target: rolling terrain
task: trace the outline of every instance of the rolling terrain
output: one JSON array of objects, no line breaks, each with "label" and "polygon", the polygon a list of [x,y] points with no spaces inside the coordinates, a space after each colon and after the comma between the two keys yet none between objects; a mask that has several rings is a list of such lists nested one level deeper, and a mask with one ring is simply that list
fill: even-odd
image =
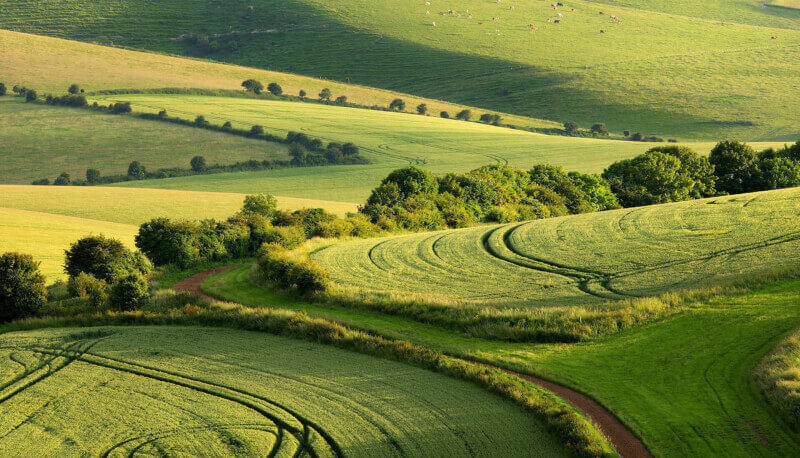
[{"label": "rolling terrain", "polygon": [[4,0],[1,28],[107,44],[116,44],[203,57],[255,67],[275,69],[401,91],[486,108],[558,121],[605,122],[615,131],[627,130],[680,137],[711,139],[734,136],[749,140],[789,140],[798,135],[795,76],[800,28],[800,11],[745,0],[702,2],[650,0],[641,2],[573,1],[555,11],[547,2],[524,0],[503,3],[469,0],[453,5],[437,2],[381,0],[375,2],[300,0],[233,5],[195,0],[173,0],[146,5],[130,0],[116,0],[112,7],[79,0],[52,1],[42,8],[20,0]]},{"label": "rolling terrain", "polygon": [[[281,456],[424,456],[432,453],[450,455],[501,453],[506,456],[525,456],[532,446],[550,456],[567,456],[566,451],[545,432],[543,426],[515,405],[470,384],[410,366],[307,342],[245,331],[198,328],[109,328],[47,330],[0,335],[0,435],[0,453],[9,454],[21,449],[46,455],[87,455],[118,456],[181,453],[226,456],[258,455]],[[481,423],[473,421],[479,412]]]},{"label": "rolling terrain", "polygon": [[[244,99],[208,96],[151,94],[126,94],[90,97],[103,103],[115,101],[131,101],[134,110],[156,113],[164,109],[171,115],[190,120],[200,115],[218,126],[229,120],[236,127],[249,129],[253,125],[262,125],[267,132],[282,136],[293,130],[327,141],[353,142],[360,147],[362,156],[370,160],[369,165],[318,167],[189,177],[121,183],[117,186],[150,187],[168,189],[200,190],[247,193],[266,186],[268,191],[277,195],[317,199],[363,202],[386,175],[394,169],[410,165],[418,165],[435,173],[462,172],[491,163],[505,163],[522,168],[542,163],[564,166],[568,170],[587,172],[600,172],[612,162],[639,154],[655,145],[651,143],[542,135],[484,124],[425,116],[296,102]],[[685,144],[706,154],[713,146],[712,141]],[[780,143],[756,143],[754,148],[766,148]]]}]

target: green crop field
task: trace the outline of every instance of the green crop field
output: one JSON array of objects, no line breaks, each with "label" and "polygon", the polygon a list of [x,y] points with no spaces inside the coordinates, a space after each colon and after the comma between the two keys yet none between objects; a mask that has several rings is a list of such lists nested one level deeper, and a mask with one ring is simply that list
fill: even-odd
[{"label": "green crop field", "polygon": [[7,334],[0,336],[0,455],[11,455],[24,449],[27,454],[70,456],[214,455],[219,456],[449,456],[480,455],[527,456],[531,449],[549,456],[568,456],[540,424],[515,405],[470,384],[405,365],[316,344],[251,332],[197,328],[97,328],[90,330],[68,329]]},{"label": "green crop field", "polygon": [[395,316],[345,308],[330,307],[291,300],[256,286],[249,281],[250,266],[243,266],[209,277],[202,289],[213,296],[255,307],[277,307],[297,310],[390,337],[408,340],[452,354],[474,358],[544,377],[587,393],[609,409],[640,437],[654,456],[748,456],[781,457],[796,455],[800,444],[797,435],[787,428],[750,383],[753,371],[762,358],[788,334],[800,327],[797,305],[800,301],[800,280],[785,281],[734,296],[724,297],[701,303],[657,322],[621,331],[615,334],[576,344],[539,344],[502,342],[464,337],[435,326],[427,325]]},{"label": "green crop field", "polygon": [[72,243],[84,236],[102,234],[122,240],[129,248],[134,246],[133,240],[139,226],[66,216],[0,207],[0,254],[7,252],[19,252],[32,255],[36,261],[41,262],[40,269],[49,281],[65,277],[63,271],[64,251]]},{"label": "green crop field", "polygon": [[[192,88],[238,90],[244,79],[255,78],[265,83],[278,82],[286,94],[296,95],[304,89],[310,97],[315,97],[324,88],[329,88],[335,96],[346,95],[350,102],[366,105],[387,106],[393,98],[401,97],[407,102],[409,110],[424,102],[433,114],[445,110],[454,113],[469,107],[457,104],[391,91],[292,74],[217,63],[205,60],[190,59],[147,52],[141,52],[60,39],[0,30],[0,46],[3,50],[3,64],[0,68],[0,80],[10,88],[14,85],[21,85],[56,94],[63,94],[71,83],[79,84],[87,91],[118,89]],[[516,125],[545,128],[560,127],[559,123],[522,116],[503,114],[505,120]],[[10,5],[0,0],[0,10],[7,12]],[[9,17],[5,14],[0,17],[0,21]],[[58,68],[59,72],[53,72],[51,68]],[[46,19],[52,24],[54,18]],[[163,4],[150,4],[155,7]]]},{"label": "green crop field", "polygon": [[[90,234],[103,234],[123,240],[127,245],[133,247],[133,238],[138,230],[138,225],[154,217],[165,216],[177,219],[226,219],[241,208],[245,195],[208,192],[195,192],[125,188],[32,186],[0,185],[0,253],[15,251],[31,254],[42,263],[41,268],[49,281],[66,277],[63,272],[64,250],[81,237]],[[356,204],[278,197],[279,208],[288,209],[311,208],[320,207],[340,215],[356,210]]]},{"label": "green crop field", "polygon": [[[106,103],[118,100],[130,101],[136,111],[157,112],[164,109],[173,116],[191,119],[200,114],[217,125],[229,121],[236,127],[247,128],[255,124],[264,126],[266,131],[282,136],[292,129],[326,141],[354,142],[361,148],[363,156],[371,161],[370,165],[324,167],[187,177],[119,184],[125,186],[236,192],[253,192],[254,186],[267,185],[273,194],[306,198],[363,202],[375,186],[393,169],[409,165],[418,165],[437,173],[465,171],[492,163],[506,163],[523,168],[540,163],[562,165],[568,170],[599,172],[614,161],[640,154],[654,145],[648,143],[554,136],[549,136],[477,123],[406,114],[294,102],[244,99],[208,96],[129,94],[91,97]],[[714,146],[711,142],[686,143],[704,154]],[[776,143],[758,143],[755,148],[780,145]]]},{"label": "green crop field", "polygon": [[313,258],[329,269],[336,281],[350,291],[427,298],[457,310],[464,307],[477,310],[487,307],[527,312],[527,316],[538,316],[552,309],[559,312],[580,305],[587,305],[589,310],[606,307],[609,301],[651,296],[671,291],[707,287],[795,266],[800,245],[800,189],[781,190],[548,219],[508,225],[493,226],[339,243],[315,252]]},{"label": "green crop field", "polygon": [[[702,2],[654,0],[620,2],[575,0],[555,11],[547,1],[527,0],[500,3],[477,0],[464,0],[455,5],[415,0],[338,1],[296,0],[233,5],[195,0],[175,0],[144,4],[130,0],[118,0],[109,5],[77,0],[33,4],[23,0],[3,0],[0,28],[198,56],[245,65],[320,76],[562,122],[572,120],[585,124],[601,121],[617,132],[623,129],[686,138],[715,139],[726,135],[752,139],[790,139],[798,134],[797,42],[800,37],[800,14],[796,9],[772,7],[747,0]],[[455,14],[445,14],[452,7],[459,8]],[[193,37],[207,37],[199,45]]]},{"label": "green crop field", "polygon": [[129,162],[137,160],[150,169],[177,167],[188,169],[191,158],[197,155],[203,155],[209,164],[231,164],[238,161],[288,159],[287,149],[284,145],[188,127],[70,108],[45,106],[26,103],[19,98],[1,97],[0,102],[0,134],[3,138],[0,150],[4,165],[0,171],[0,183],[29,183],[33,180],[46,177],[52,181],[62,172],[70,173],[73,178],[84,179],[86,168],[95,168],[105,175],[125,175]]}]

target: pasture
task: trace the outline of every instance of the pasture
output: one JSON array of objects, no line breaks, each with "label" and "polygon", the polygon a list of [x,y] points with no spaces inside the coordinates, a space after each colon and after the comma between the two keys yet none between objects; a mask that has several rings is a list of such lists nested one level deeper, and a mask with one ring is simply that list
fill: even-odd
[{"label": "pasture", "polygon": [[57,107],[26,103],[20,98],[0,97],[0,131],[3,137],[0,152],[4,165],[0,171],[0,183],[28,184],[33,180],[47,177],[52,181],[62,172],[68,172],[73,179],[85,179],[86,168],[95,168],[105,175],[125,175],[130,161],[139,161],[150,170],[174,167],[188,169],[191,158],[198,155],[204,156],[208,164],[231,164],[238,161],[257,160],[287,160],[288,156],[286,145],[171,124],[64,107]]},{"label": "pasture", "polygon": [[[190,88],[241,90],[241,82],[254,77],[266,84],[276,82],[281,85],[285,94],[298,95],[300,90],[306,91],[309,97],[316,98],[323,88],[329,88],[335,96],[346,95],[350,102],[370,106],[387,106],[394,99],[399,97],[405,100],[411,112],[419,103],[425,103],[433,114],[445,110],[454,113],[469,107],[457,104],[386,90],[293,74],[219,63],[211,61],[138,51],[54,38],[0,30],[0,48],[4,48],[3,65],[0,69],[0,80],[10,88],[17,84],[56,94],[63,94],[71,83],[76,83],[88,91],[123,89]],[[559,123],[522,116],[503,114],[504,119],[516,125],[543,128],[562,127]],[[8,20],[11,6],[8,1],[2,0],[0,6],[4,12],[0,21]],[[41,14],[43,8],[66,5],[70,2],[39,4],[33,15]],[[83,2],[80,9],[95,8],[105,9],[102,5],[92,2]],[[149,10],[165,6],[166,1],[148,5]],[[56,19],[49,15],[46,20],[50,31]],[[144,17],[138,16],[136,30],[140,30]],[[12,8],[31,6],[25,2],[21,2]],[[74,11],[64,13],[74,20]],[[34,32],[48,34],[40,29]],[[160,17],[159,21],[162,25],[165,20]],[[191,5],[192,12],[198,5]]]},{"label": "pasture", "polygon": [[349,308],[332,307],[293,300],[251,283],[250,266],[241,266],[215,275],[204,281],[203,290],[214,297],[255,307],[273,307],[307,311],[309,315],[328,319],[381,335],[412,341],[450,354],[481,360],[545,378],[588,394],[610,410],[638,435],[654,456],[755,456],[776,457],[793,456],[800,445],[796,436],[767,405],[750,383],[755,365],[785,336],[800,327],[797,305],[800,300],[800,280],[778,282],[746,292],[705,301],[658,321],[580,343],[539,344],[502,342],[463,336],[440,327],[428,325],[397,316]]},{"label": "pasture", "polygon": [[[478,123],[433,117],[314,104],[280,101],[244,99],[208,96],[148,94],[127,94],[91,97],[104,103],[115,101],[130,101],[135,111],[156,113],[164,108],[172,116],[191,119],[201,114],[212,123],[219,124],[229,121],[236,127],[249,129],[253,125],[262,125],[269,134],[284,135],[290,131],[297,131],[325,141],[353,142],[361,148],[361,154],[372,162],[368,165],[323,167],[187,177],[118,184],[126,186],[234,192],[252,192],[255,186],[268,186],[272,194],[317,199],[363,202],[384,177],[394,169],[409,165],[418,165],[435,173],[462,172],[491,163],[505,163],[522,168],[542,163],[564,166],[568,170],[599,172],[614,161],[640,154],[655,145],[648,143],[583,138],[550,136]],[[714,147],[712,141],[685,144],[704,153]],[[758,143],[755,148],[775,147],[779,143]]]},{"label": "pasture", "polygon": [[0,435],[0,454],[6,455],[21,450],[44,455],[92,455],[113,456],[183,454],[229,456],[413,456],[483,454],[499,453],[505,456],[527,456],[531,449],[548,456],[566,456],[566,452],[544,429],[543,425],[515,405],[470,384],[407,365],[320,345],[260,333],[202,328],[108,328],[68,329],[13,333],[0,336]]},{"label": "pasture", "polygon": [[[28,1],[6,0],[0,27],[107,44],[119,44],[166,52],[197,56],[254,67],[276,69],[412,93],[423,96],[561,122],[576,121],[584,125],[604,121],[613,131],[632,130],[684,139],[734,137],[750,140],[770,139],[789,140],[797,136],[797,43],[800,36],[800,15],[796,9],[776,7],[743,0],[702,2],[650,0],[640,2],[574,1],[555,11],[547,2],[527,0],[499,3],[476,0],[466,0],[454,5],[414,0],[343,1],[295,0],[231,7],[197,0],[171,0],[146,7],[131,0],[121,0],[113,11],[74,0],[34,8]],[[455,6],[455,14],[445,13]],[[73,18],[80,11],[80,22]]]},{"label": "pasture", "polygon": [[[34,259],[42,263],[41,269],[49,281],[66,278],[63,272],[64,252],[70,244],[84,236],[102,234],[123,240],[128,246],[133,247],[133,239],[141,223],[156,217],[164,216],[176,219],[224,219],[234,214],[241,208],[245,195],[224,193],[173,191],[125,188],[33,186],[0,185],[0,252],[17,251],[33,255]],[[356,211],[356,204],[278,197],[279,208],[286,209],[315,208],[320,207],[337,214]]]},{"label": "pasture", "polygon": [[334,279],[348,294],[370,297],[414,298],[444,307],[443,313],[459,322],[475,314],[498,320],[504,316],[517,327],[559,328],[558,322],[568,316],[576,328],[569,332],[580,334],[592,328],[591,320],[606,314],[621,313],[612,329],[633,319],[620,310],[640,298],[746,280],[765,273],[796,267],[800,235],[797,231],[800,212],[800,189],[781,190],[634,208],[501,225],[339,243],[317,250],[311,256],[330,271]]}]

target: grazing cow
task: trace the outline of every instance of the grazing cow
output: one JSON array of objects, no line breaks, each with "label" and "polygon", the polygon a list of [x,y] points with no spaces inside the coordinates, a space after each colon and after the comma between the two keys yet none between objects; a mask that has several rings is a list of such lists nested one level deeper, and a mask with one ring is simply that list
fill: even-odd
[{"label": "grazing cow", "polygon": [[771,39],[775,40],[775,39],[779,38],[776,36],[772,36]]},{"label": "grazing cow", "polygon": [[563,3],[559,3],[561,2],[557,3],[557,6],[564,6]]},{"label": "grazing cow", "polygon": [[560,20],[555,20],[554,23],[560,23]]},{"label": "grazing cow", "polygon": [[605,34],[607,32],[605,30],[601,30],[600,32],[601,34]]},{"label": "grazing cow", "polygon": [[492,20],[495,21],[499,21],[499,17],[493,17]]},{"label": "grazing cow", "polygon": [[600,15],[604,15],[605,13],[602,11],[599,12]]}]

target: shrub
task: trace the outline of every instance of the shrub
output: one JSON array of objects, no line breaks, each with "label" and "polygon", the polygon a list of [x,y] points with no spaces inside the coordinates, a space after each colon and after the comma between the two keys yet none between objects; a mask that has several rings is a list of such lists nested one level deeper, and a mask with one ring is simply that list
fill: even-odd
[{"label": "shrub", "polygon": [[64,268],[66,273],[73,278],[83,272],[92,275],[98,279],[111,283],[120,277],[133,272],[137,273],[146,274],[150,272],[150,265],[140,254],[132,252],[118,240],[99,235],[85,237],[72,244],[69,249],[65,251],[65,261]]},{"label": "shrub", "polygon": [[343,95],[341,96],[340,96],[335,99],[335,103],[340,105],[344,105],[347,101],[347,97]]},{"label": "shrub", "polygon": [[203,115],[198,115],[193,122],[194,126],[204,127],[209,125],[210,124],[205,118]]},{"label": "shrub", "polygon": [[131,180],[141,180],[146,178],[146,170],[144,166],[138,161],[132,161],[129,165],[127,172],[127,177]]},{"label": "shrub", "polygon": [[59,175],[55,180],[53,185],[60,186],[67,186],[71,184],[71,179],[70,174],[69,174],[65,172]]},{"label": "shrub", "polygon": [[196,156],[191,159],[190,164],[192,171],[199,173],[206,171],[207,167],[205,158],[202,156]]},{"label": "shrub", "polygon": [[110,305],[115,309],[121,311],[130,311],[142,308],[148,305],[150,301],[150,297],[146,280],[140,274],[130,274],[121,278],[112,286],[109,299]]},{"label": "shrub", "polygon": [[86,180],[88,184],[95,184],[99,183],[101,176],[100,171],[96,169],[92,168],[86,170]]},{"label": "shrub", "polygon": [[274,216],[277,210],[277,201],[274,196],[266,194],[256,194],[252,195],[248,195],[245,197],[242,209],[242,213],[247,214],[252,214],[264,216],[270,218]]},{"label": "shrub", "polygon": [[264,88],[263,84],[258,81],[254,79],[249,79],[242,82],[241,86],[245,88],[246,91],[255,93],[256,94],[261,94]]},{"label": "shrub", "polygon": [[609,132],[604,123],[597,123],[593,125],[592,126],[590,130],[594,133],[598,135],[605,136],[609,135]]},{"label": "shrub", "polygon": [[90,305],[95,308],[101,308],[107,302],[109,294],[109,284],[90,275],[82,272],[78,276],[70,277],[67,283],[67,288],[68,294],[72,297],[88,299]]},{"label": "shrub", "polygon": [[167,218],[161,217],[152,220],[141,225],[135,239],[136,246],[157,266],[170,264],[174,264],[184,268],[199,260],[200,254],[196,240],[197,228],[194,224],[187,222],[172,222]]},{"label": "shrub", "polygon": [[110,111],[115,114],[123,114],[132,112],[132,108],[130,102],[117,102],[109,106]]},{"label": "shrub", "polygon": [[69,86],[68,91],[69,94],[77,94],[80,92],[80,88],[77,84],[73,84]]},{"label": "shrub", "polygon": [[623,136],[625,137],[629,137],[630,135],[630,131],[628,130],[624,130],[623,132]]},{"label": "shrub", "polygon": [[283,227],[272,227],[266,230],[264,236],[264,242],[266,243],[279,245],[290,250],[298,247],[304,243],[307,240],[306,235],[304,230],[295,226],[287,226]]},{"label": "shrub", "polygon": [[41,179],[40,179],[32,181],[32,185],[45,185],[45,186],[50,184],[50,180],[47,178],[43,178]]},{"label": "shrub", "polygon": [[359,155],[359,150],[358,146],[353,143],[348,143],[343,144],[342,147],[342,151],[345,156],[354,156]]},{"label": "shrub", "polygon": [[468,121],[470,120],[472,115],[470,110],[466,109],[461,111],[456,114],[456,119],[462,120],[464,121]]},{"label": "shrub", "polygon": [[3,96],[7,94],[7,88],[5,84],[4,83],[0,83],[0,96]]},{"label": "shrub", "polygon": [[330,273],[315,262],[311,260],[304,260],[295,263],[291,268],[288,274],[289,278],[288,283],[297,288],[298,292],[302,294],[309,294],[323,292],[329,289],[331,284],[331,277]]},{"label": "shrub", "polygon": [[31,102],[37,100],[38,96],[38,95],[35,90],[30,89],[32,90],[27,90],[25,93],[25,97],[27,102]]},{"label": "shrub", "polygon": [[329,101],[332,95],[332,94],[329,88],[324,88],[319,94],[319,99],[325,101]]},{"label": "shrub", "polygon": [[267,90],[272,94],[276,96],[279,96],[284,92],[279,84],[272,82],[274,83],[270,83],[267,87]]},{"label": "shrub", "polygon": [[259,136],[264,134],[264,130],[263,126],[257,125],[253,125],[250,130],[250,132],[249,132],[251,136]]},{"label": "shrub", "polygon": [[416,108],[417,112],[421,115],[425,115],[427,113],[428,109],[427,105],[424,103],[420,103]]},{"label": "shrub", "polygon": [[226,121],[222,126],[223,129],[228,130],[232,129],[232,125],[230,121]]},{"label": "shrub", "polygon": [[500,115],[488,113],[487,113],[480,115],[480,121],[489,124],[497,125],[499,124],[501,119]]},{"label": "shrub", "polygon": [[45,287],[45,277],[39,272],[39,263],[35,262],[32,256],[18,253],[4,253],[0,258],[0,322],[8,321],[33,315],[46,304],[47,296],[47,291]]},{"label": "shrub", "polygon": [[158,118],[161,119],[165,119],[169,116],[168,115],[166,110],[160,110],[158,114]]},{"label": "shrub", "polygon": [[257,263],[259,267],[259,272],[266,281],[277,284],[283,287],[290,287],[289,273],[294,265],[294,260],[281,245],[265,243],[259,250],[257,258]]},{"label": "shrub", "polygon": [[303,98],[307,95],[306,91],[302,90],[300,90],[299,93],[299,97]]},{"label": "shrub", "polygon": [[404,101],[402,99],[396,98],[389,104],[389,108],[393,110],[402,111],[404,110],[406,105]]},{"label": "shrub", "polygon": [[449,113],[446,111],[441,111],[440,113],[440,117],[445,119],[449,119],[450,117]]},{"label": "shrub", "polygon": [[570,121],[572,122],[568,122],[564,123],[564,129],[566,133],[571,134],[575,133],[579,130],[579,126],[578,123],[574,122]]}]

